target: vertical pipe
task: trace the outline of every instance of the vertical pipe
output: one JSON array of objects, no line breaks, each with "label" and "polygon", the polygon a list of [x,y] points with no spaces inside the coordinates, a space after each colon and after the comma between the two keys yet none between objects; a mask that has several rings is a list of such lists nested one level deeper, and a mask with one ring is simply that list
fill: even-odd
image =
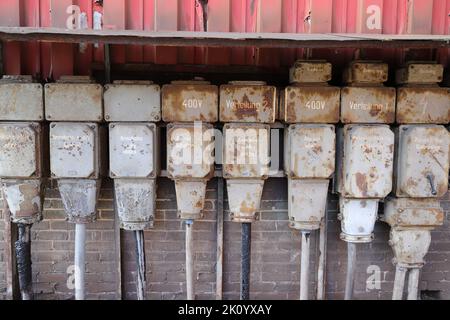
[{"label": "vertical pipe", "polygon": [[347,245],[348,254],[347,261],[347,272],[346,277],[345,296],[345,300],[351,300],[353,297],[354,288],[354,284],[356,268],[356,244],[354,243],[348,242]]},{"label": "vertical pipe", "polygon": [[195,300],[194,289],[194,272],[193,249],[193,220],[186,220],[185,225],[186,223],[186,278],[187,296],[187,300]]},{"label": "vertical pipe", "polygon": [[319,238],[319,246],[318,269],[317,292],[317,300],[325,300],[325,275],[326,255],[327,233],[327,213],[325,213],[325,217],[320,229]]},{"label": "vertical pipe", "polygon": [[419,281],[420,269],[414,268],[409,270],[408,285],[408,294],[407,299],[410,300],[417,300],[418,298],[418,287]]},{"label": "vertical pipe", "polygon": [[394,284],[393,295],[392,300],[402,300],[403,294],[404,285],[406,273],[406,268],[398,265],[397,264],[396,269]]},{"label": "vertical pipe", "polygon": [[16,258],[17,264],[17,268],[19,280],[19,284],[22,300],[33,300],[32,282],[31,259],[31,237],[30,232],[31,226],[23,224],[18,224],[18,239],[15,243]]},{"label": "vertical pipe", "polygon": [[136,244],[136,253],[137,273],[137,277],[136,281],[137,287],[137,300],[145,300],[146,284],[146,266],[144,244],[144,230],[137,230],[134,232]]},{"label": "vertical pipe", "polygon": [[241,250],[241,286],[240,291],[241,300],[249,300],[250,298],[249,289],[250,291],[250,283],[251,253],[251,223],[242,223],[241,244],[242,245]]},{"label": "vertical pipe", "polygon": [[309,268],[310,246],[310,231],[302,231],[301,252],[301,263],[300,286],[300,300],[308,300],[309,274]]},{"label": "vertical pipe", "polygon": [[217,241],[216,264],[216,300],[222,300],[223,296],[223,241],[224,243],[223,234],[223,226],[224,222],[223,211],[223,178],[218,177],[217,180],[218,185],[217,192]]},{"label": "vertical pipe", "polygon": [[85,284],[84,280],[85,272],[85,246],[86,228],[86,224],[76,224],[75,231],[75,300],[85,300]]}]

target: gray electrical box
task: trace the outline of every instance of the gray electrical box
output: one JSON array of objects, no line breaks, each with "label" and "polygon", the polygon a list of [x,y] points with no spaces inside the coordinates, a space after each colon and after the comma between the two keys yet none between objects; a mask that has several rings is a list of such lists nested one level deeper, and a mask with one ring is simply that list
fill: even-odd
[{"label": "gray electrical box", "polygon": [[45,113],[47,121],[99,122],[103,120],[103,88],[100,84],[88,83],[51,83],[45,85]]},{"label": "gray electrical box", "polygon": [[41,171],[43,162],[42,156],[43,152],[43,129],[39,123],[18,123],[0,123],[0,177],[5,178],[34,178],[43,176]]},{"label": "gray electrical box", "polygon": [[111,84],[105,85],[104,94],[105,120],[113,122],[131,122],[135,121],[142,122],[146,121],[151,122],[157,122],[161,120],[161,91],[159,86],[147,81],[118,81]]},{"label": "gray electrical box", "polygon": [[317,178],[328,179],[333,175],[335,168],[335,151],[336,137],[333,125],[308,125],[291,125],[286,132],[285,137],[285,169],[288,176],[294,178]]},{"label": "gray electrical box", "polygon": [[99,125],[95,123],[52,123],[50,126],[50,164],[52,177],[57,178],[79,178],[97,179],[100,175],[100,134]]},{"label": "gray electrical box", "polygon": [[449,134],[444,126],[436,125],[405,125],[398,128],[398,152],[396,161],[397,173],[397,178],[396,195],[400,197],[423,198],[431,198],[442,197],[447,193],[448,189],[449,155]]},{"label": "gray electrical box", "polygon": [[42,84],[36,83],[9,83],[7,78],[0,81],[0,120],[13,121],[42,121],[44,118],[43,89]]},{"label": "gray electrical box", "polygon": [[110,123],[109,128],[110,158],[110,174],[111,178],[156,178],[159,170],[158,133],[156,125],[152,123]]},{"label": "gray electrical box", "polygon": [[340,153],[337,158],[338,160],[338,191],[346,198],[372,198],[376,199],[383,198],[391,192],[392,188],[392,182],[394,155],[394,147],[395,141],[394,134],[387,125],[347,125],[339,131],[339,148]]}]

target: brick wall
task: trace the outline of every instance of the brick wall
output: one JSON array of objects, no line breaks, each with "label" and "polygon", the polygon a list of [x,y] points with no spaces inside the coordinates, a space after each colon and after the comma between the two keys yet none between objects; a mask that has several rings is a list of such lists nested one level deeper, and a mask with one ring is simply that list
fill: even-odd
[{"label": "brick wall", "polygon": [[[287,188],[285,179],[268,179],[264,191],[260,220],[252,225],[252,250],[251,299],[299,299],[300,234],[289,229],[287,223]],[[145,232],[148,295],[148,299],[185,299],[184,254],[184,225],[177,217],[174,185],[169,179],[161,178],[158,182],[158,195],[155,228]],[[45,203],[44,221],[33,226],[32,236],[33,282],[38,299],[71,299],[74,293],[67,286],[67,269],[73,262],[74,226],[65,222],[58,191],[52,183],[47,191],[47,199]],[[106,181],[101,194],[99,220],[87,227],[87,272],[86,279],[87,299],[114,299],[118,297],[117,269],[111,181]],[[379,221],[375,229],[376,236],[372,244],[358,245],[358,260],[355,291],[355,299],[390,299],[393,285],[394,269],[391,260],[393,256],[391,248],[387,245],[389,226]],[[198,299],[215,299],[216,219],[216,179],[208,184],[204,219],[194,223],[196,287],[196,294]],[[432,233],[432,242],[425,266],[421,275],[420,290],[440,291],[440,298],[450,299],[450,221],[447,216],[444,226]],[[329,206],[326,287],[327,299],[342,299],[345,285],[346,255],[346,244],[339,239],[340,223],[337,219],[337,198],[330,195]],[[239,298],[240,254],[240,224],[231,222],[226,210],[224,230],[224,299]],[[133,233],[122,232],[122,292],[125,299],[135,299],[135,258]],[[381,290],[366,291],[367,269],[370,265],[379,266],[381,273]],[[0,299],[5,295],[5,275],[3,229],[5,223],[0,220]],[[318,239],[315,233],[311,238],[310,296],[314,294],[316,273],[315,266]],[[442,202],[447,214],[450,209],[450,196]]]}]

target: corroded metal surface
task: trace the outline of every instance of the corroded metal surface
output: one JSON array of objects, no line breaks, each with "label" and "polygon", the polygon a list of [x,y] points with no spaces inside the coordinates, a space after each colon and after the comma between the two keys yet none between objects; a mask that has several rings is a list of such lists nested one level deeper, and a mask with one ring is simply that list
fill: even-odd
[{"label": "corroded metal surface", "polygon": [[273,86],[262,85],[247,83],[240,83],[236,84],[232,84],[222,85],[220,88],[220,122],[244,122],[267,123],[272,123],[275,121],[276,111],[276,88]]},{"label": "corroded metal surface", "polygon": [[341,231],[340,238],[346,242],[357,243],[368,243],[372,241],[374,237],[373,233],[378,211],[378,200],[370,199],[347,199],[340,197],[340,213],[338,217],[341,222]]},{"label": "corroded metal surface", "polygon": [[296,179],[288,178],[288,204],[289,226],[292,228],[300,230],[318,230],[320,227],[325,214],[328,192],[329,180],[315,179]]},{"label": "corroded metal surface", "polygon": [[444,221],[444,212],[438,200],[434,199],[420,199],[398,198],[389,198],[385,204],[384,216],[383,220],[392,227],[399,228],[409,228],[413,227],[418,228],[427,228],[431,229],[434,227],[442,225]]},{"label": "corroded metal surface", "polygon": [[103,120],[103,88],[100,84],[82,83],[50,83],[45,85],[45,116],[48,121],[90,121],[94,122]]},{"label": "corroded metal surface", "polygon": [[115,179],[114,184],[116,206],[120,222],[120,227],[126,230],[135,231],[153,227],[156,197],[156,179]]},{"label": "corroded metal surface", "polygon": [[203,217],[203,213],[206,190],[207,180],[183,180],[175,180],[175,184],[177,200],[178,216],[180,219],[189,220],[195,220]]},{"label": "corroded metal surface", "polygon": [[443,74],[444,68],[441,64],[433,63],[411,63],[403,68],[397,70],[396,75],[396,82],[399,84],[435,84],[441,82],[443,79]]},{"label": "corroded metal surface", "polygon": [[340,88],[328,86],[301,86],[296,85],[287,87],[281,94],[280,109],[280,120],[289,123],[297,123],[301,122],[308,123],[335,123],[339,122],[340,108]]},{"label": "corroded metal surface", "polygon": [[256,212],[260,210],[261,198],[264,184],[264,180],[240,179],[227,179],[227,190],[230,214],[232,222],[249,223],[254,221]]},{"label": "corroded metal surface", "polygon": [[446,88],[432,87],[419,87],[417,86],[411,87],[410,86],[397,89],[397,99],[396,122],[402,124],[412,123],[421,124],[431,123],[438,124],[446,124],[450,122],[450,89]]},{"label": "corroded metal surface", "polygon": [[394,159],[394,134],[387,125],[347,125],[339,132],[343,135],[342,158],[338,162],[342,166],[338,169],[339,191],[345,198],[383,198],[391,192],[392,188],[393,163]]},{"label": "corroded metal surface", "polygon": [[324,83],[330,81],[332,77],[332,64],[322,61],[307,61],[297,60],[294,64],[289,73],[290,79],[290,83]]},{"label": "corroded metal surface", "polygon": [[18,178],[40,177],[42,174],[42,126],[38,123],[0,123],[0,177],[9,178],[13,177]]},{"label": "corroded metal surface", "polygon": [[89,223],[95,220],[97,215],[97,200],[99,195],[101,182],[100,180],[76,179],[62,179],[58,181],[58,188],[60,192],[62,202],[69,222],[79,224],[84,224]]},{"label": "corroded metal surface", "polygon": [[270,126],[262,124],[234,124],[225,124],[223,130],[224,139],[223,148],[223,172],[224,178],[267,178],[269,170],[270,154]]},{"label": "corroded metal surface", "polygon": [[159,85],[156,85],[145,82],[127,82],[122,81],[120,82],[115,82],[112,84],[105,85],[104,92],[105,121],[121,122],[134,121],[144,121],[157,122],[161,120],[161,91]]},{"label": "corroded metal surface", "polygon": [[43,88],[41,84],[35,83],[6,83],[0,82],[0,120],[13,121],[42,121],[44,117]]},{"label": "corroded metal surface", "polygon": [[346,124],[353,123],[393,123],[395,120],[395,112],[396,92],[394,88],[383,87],[346,87],[341,90],[341,121]]},{"label": "corroded metal surface", "polygon": [[109,129],[110,178],[156,178],[159,170],[159,159],[158,142],[159,144],[158,130],[155,124],[147,123],[111,123]]},{"label": "corroded metal surface", "polygon": [[100,174],[100,145],[99,126],[95,123],[52,123],[50,126],[50,164],[52,177],[57,178],[97,178]]},{"label": "corroded metal surface", "polygon": [[345,70],[343,74],[343,79],[345,83],[351,84],[355,83],[362,84],[379,84],[384,82],[388,80],[388,65],[384,63],[375,62],[371,63],[370,62],[354,61]]},{"label": "corroded metal surface", "polygon": [[212,124],[190,123],[183,124],[180,123],[176,124],[169,124],[167,127],[167,168],[170,179],[188,179],[192,178],[199,179],[208,179],[212,177],[214,173],[214,132]]},{"label": "corroded metal surface", "polygon": [[33,180],[8,180],[2,179],[1,181],[2,187],[8,207],[11,213],[11,219],[13,223],[30,224],[38,222],[42,219],[42,194],[43,190],[41,181],[37,179]]},{"label": "corroded metal surface", "polygon": [[336,137],[333,125],[291,125],[285,133],[285,171],[288,176],[294,178],[319,178],[328,179],[333,175],[335,168],[335,151]]},{"label": "corroded metal surface", "polygon": [[390,238],[389,243],[392,247],[394,254],[394,263],[409,268],[416,267],[421,268],[425,262],[424,258],[428,251],[431,241],[431,235],[429,230],[423,229],[401,229],[393,228],[390,232]]},{"label": "corroded metal surface", "polygon": [[173,83],[162,86],[162,117],[165,122],[192,122],[196,121],[211,122],[218,122],[218,87],[213,85],[205,84],[191,84]]},{"label": "corroded metal surface", "polygon": [[444,126],[436,125],[423,125],[419,126],[411,125],[400,126],[398,133],[399,138],[398,149],[396,195],[400,197],[425,198],[431,198],[442,197],[447,193],[448,189],[449,155],[449,136],[448,132]]}]

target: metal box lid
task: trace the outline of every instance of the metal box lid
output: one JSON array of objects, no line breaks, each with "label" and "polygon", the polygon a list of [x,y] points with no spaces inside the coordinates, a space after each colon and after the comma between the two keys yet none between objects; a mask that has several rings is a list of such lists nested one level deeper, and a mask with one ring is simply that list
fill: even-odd
[{"label": "metal box lid", "polygon": [[42,85],[38,83],[17,82],[13,83],[8,83],[6,79],[5,80],[0,81],[0,120],[13,121],[42,121],[44,118],[44,112],[43,89]]},{"label": "metal box lid", "polygon": [[265,85],[265,83],[243,82],[236,82],[220,86],[220,122],[234,122],[271,123],[275,122],[276,112],[276,87]]},{"label": "metal box lid", "polygon": [[341,174],[342,181],[341,192],[345,198],[383,198],[391,192],[392,188],[393,163],[394,159],[394,145],[395,141],[394,134],[387,125],[346,125],[343,131],[344,136],[343,157],[343,166]]},{"label": "metal box lid", "polygon": [[214,130],[212,125],[204,123],[200,124],[187,123],[183,124],[169,124],[167,127],[167,168],[170,179],[208,179],[214,175]]},{"label": "metal box lid", "polygon": [[440,64],[434,63],[409,63],[403,68],[397,70],[396,75],[396,82],[399,84],[435,84],[441,82],[443,78],[444,67]]},{"label": "metal box lid", "polygon": [[138,82],[122,82],[105,85],[104,92],[105,121],[117,122],[144,121],[157,122],[161,120],[161,95],[159,86],[146,82],[136,81]]},{"label": "metal box lid", "polygon": [[418,124],[432,123],[437,124],[446,124],[450,122],[450,88],[430,87],[418,87],[405,87],[397,89],[397,100],[396,121],[401,124],[415,123]]},{"label": "metal box lid", "polygon": [[322,83],[330,81],[332,78],[332,64],[324,61],[319,61],[297,60],[294,64],[289,73],[290,77],[290,83]]},{"label": "metal box lid", "polygon": [[286,132],[285,140],[285,167],[286,173],[289,177],[306,179],[311,178],[319,178],[328,179],[333,175],[335,168],[335,151],[336,137],[333,125],[291,125]]},{"label": "metal box lid", "polygon": [[280,116],[281,120],[287,123],[338,123],[340,115],[340,88],[328,86],[289,86],[281,93]]},{"label": "metal box lid", "polygon": [[200,121],[213,123],[218,121],[218,86],[207,84],[193,84],[192,82],[167,84],[162,87],[162,117],[165,122],[189,122]]},{"label": "metal box lid", "polygon": [[52,177],[57,178],[97,178],[99,175],[99,128],[97,123],[52,123],[50,126],[50,164]]},{"label": "metal box lid", "polygon": [[50,121],[87,121],[98,122],[103,120],[103,88],[100,84],[82,83],[67,83],[50,83],[45,85],[45,111],[46,119]]},{"label": "metal box lid", "polygon": [[438,200],[432,199],[420,199],[398,198],[388,198],[385,204],[384,215],[383,220],[392,227],[420,227],[424,228],[438,226],[442,225],[444,220],[444,212]]},{"label": "metal box lid", "polygon": [[388,64],[379,62],[357,61],[352,61],[348,67],[344,70],[343,77],[344,82],[349,84],[353,83],[366,84],[380,84],[388,80]]},{"label": "metal box lid", "polygon": [[436,125],[432,125],[410,126],[406,125],[399,127],[398,157],[397,162],[397,177],[396,192],[397,196],[417,198],[431,198],[442,197],[447,193],[448,189],[449,155],[449,134],[444,126]]},{"label": "metal box lid", "polygon": [[111,178],[156,178],[158,165],[157,158],[159,151],[157,148],[158,139],[157,138],[157,128],[155,124],[131,123],[111,123],[109,126],[109,143],[110,165],[110,174]]},{"label": "metal box lid", "polygon": [[225,178],[266,178],[269,172],[270,156],[270,137],[271,131],[269,125],[257,124],[231,123],[233,124],[225,124],[223,128],[223,174]]},{"label": "metal box lid", "polygon": [[0,177],[5,178],[22,178],[39,177],[41,174],[41,129],[39,123],[0,123]]},{"label": "metal box lid", "polygon": [[355,123],[394,123],[395,119],[396,90],[394,88],[382,87],[344,87],[341,92],[341,121],[346,124]]}]

